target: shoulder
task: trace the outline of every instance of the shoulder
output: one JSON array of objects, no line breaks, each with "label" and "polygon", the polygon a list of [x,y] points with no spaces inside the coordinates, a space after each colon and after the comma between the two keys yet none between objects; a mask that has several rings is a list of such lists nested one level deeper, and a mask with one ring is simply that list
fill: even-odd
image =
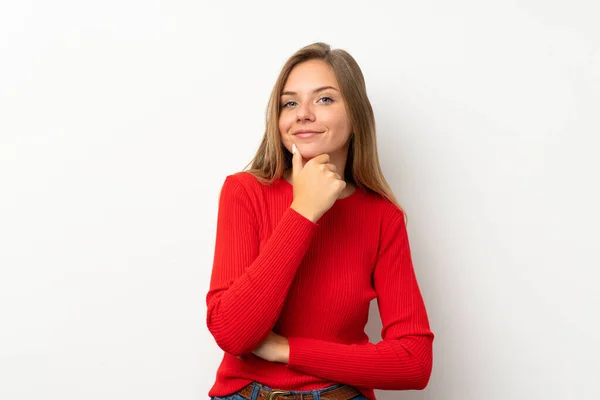
[{"label": "shoulder", "polygon": [[238,197],[244,197],[251,200],[257,200],[257,198],[262,197],[265,185],[258,180],[253,174],[245,171],[241,171],[226,176],[222,186],[221,193],[224,193]]},{"label": "shoulder", "polygon": [[224,184],[228,186],[239,186],[248,187],[252,185],[252,181],[257,179],[254,176],[244,171],[235,173],[226,176]]},{"label": "shoulder", "polygon": [[403,240],[407,235],[406,221],[404,212],[394,203],[379,193],[370,191],[363,197],[367,203],[370,219],[369,223],[374,225],[373,227],[378,233],[380,241],[387,242],[398,240]]},{"label": "shoulder", "polygon": [[391,201],[382,195],[376,192],[363,190],[365,194],[363,197],[366,202],[368,203],[369,209],[373,211],[383,222],[393,220],[399,219],[404,222],[404,214],[402,210]]},{"label": "shoulder", "polygon": [[260,182],[256,176],[246,171],[240,171],[226,176],[225,183],[234,186],[238,186],[243,187],[247,190],[252,191],[261,190],[266,185]]}]

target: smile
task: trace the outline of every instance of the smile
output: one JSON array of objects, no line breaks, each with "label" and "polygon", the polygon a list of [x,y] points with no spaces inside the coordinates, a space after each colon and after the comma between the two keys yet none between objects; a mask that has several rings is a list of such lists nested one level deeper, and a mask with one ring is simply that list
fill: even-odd
[{"label": "smile", "polygon": [[303,133],[299,133],[295,134],[296,137],[305,138],[309,138],[321,134],[318,132],[307,132]]}]

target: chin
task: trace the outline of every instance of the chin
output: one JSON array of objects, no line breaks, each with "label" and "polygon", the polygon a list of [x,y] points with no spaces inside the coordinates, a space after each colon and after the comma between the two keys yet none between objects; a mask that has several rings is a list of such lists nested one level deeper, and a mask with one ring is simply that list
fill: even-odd
[{"label": "chin", "polygon": [[341,149],[334,149],[322,147],[317,145],[313,146],[309,144],[303,146],[301,145],[297,147],[299,147],[303,157],[307,159],[313,158],[321,154],[327,153],[331,156],[332,155]]}]

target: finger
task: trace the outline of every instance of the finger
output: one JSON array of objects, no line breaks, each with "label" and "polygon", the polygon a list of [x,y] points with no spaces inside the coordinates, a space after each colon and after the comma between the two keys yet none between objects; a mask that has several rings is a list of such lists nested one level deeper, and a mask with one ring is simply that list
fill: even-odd
[{"label": "finger", "polygon": [[302,156],[297,148],[293,142],[292,145],[292,150],[293,154],[292,163],[292,169],[293,167],[292,174],[292,175],[294,179],[301,170],[302,170],[304,165]]},{"label": "finger", "polygon": [[313,162],[320,164],[326,164],[330,162],[330,158],[329,154],[325,153],[323,153],[312,159],[316,161]]}]

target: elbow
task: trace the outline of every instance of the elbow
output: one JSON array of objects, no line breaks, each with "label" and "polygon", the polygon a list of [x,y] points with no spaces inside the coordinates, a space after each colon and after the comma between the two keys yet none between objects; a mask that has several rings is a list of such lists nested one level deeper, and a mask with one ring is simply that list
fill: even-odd
[{"label": "elbow", "polygon": [[236,354],[240,351],[239,347],[235,346],[235,342],[230,339],[232,338],[225,334],[220,330],[212,326],[208,325],[208,329],[212,336],[213,336],[214,340],[217,345],[224,352],[237,356],[240,354]]},{"label": "elbow", "polygon": [[245,354],[251,353],[260,345],[250,341],[238,336],[232,336],[228,334],[216,334],[212,331],[211,331],[216,343],[224,352],[237,357],[241,356]]},{"label": "elbow", "polygon": [[431,341],[418,340],[419,345],[406,348],[407,357],[398,359],[398,369],[402,374],[400,379],[395,381],[392,390],[424,390],[429,384],[432,373],[433,362]]},{"label": "elbow", "polygon": [[427,387],[430,380],[432,370],[431,366],[429,367],[424,367],[419,370],[415,375],[414,380],[414,386],[413,390],[423,390]]},{"label": "elbow", "polygon": [[412,381],[413,381],[413,390],[424,390],[428,385],[431,377],[432,371],[432,358],[430,352],[426,357],[424,357],[420,360],[419,367],[415,369]]},{"label": "elbow", "polygon": [[222,312],[221,301],[220,295],[212,297],[209,292],[207,299],[206,325],[219,348],[225,352],[235,356],[239,356],[242,350],[240,342],[232,333],[238,331],[231,318],[227,318],[227,315]]},{"label": "elbow", "polygon": [[405,370],[403,371],[401,376],[390,377],[391,381],[385,387],[381,387],[380,389],[387,390],[424,390],[428,385],[430,380],[432,369],[430,364],[429,366],[425,363],[415,363],[409,372]]},{"label": "elbow", "polygon": [[238,335],[232,334],[237,331],[231,327],[226,328],[221,324],[215,324],[207,323],[208,329],[212,335],[216,343],[221,350],[234,356],[240,356],[243,354],[248,352],[248,344]]},{"label": "elbow", "polygon": [[237,357],[241,356],[243,353],[247,352],[244,347],[240,346],[236,342],[232,341],[229,337],[225,338],[219,335],[212,334],[217,344],[224,352]]},{"label": "elbow", "polygon": [[418,340],[419,345],[413,347],[411,352],[413,355],[414,364],[413,373],[410,379],[410,385],[412,390],[423,390],[428,386],[432,374],[433,364],[433,334],[430,333],[429,335],[422,337]]},{"label": "elbow", "polygon": [[235,321],[222,321],[216,322],[213,318],[212,320],[210,312],[207,317],[206,324],[209,331],[212,335],[216,343],[224,352],[237,357],[247,353],[253,352],[261,342],[259,337],[257,344],[257,339],[253,339],[251,335],[240,327],[236,326]]}]

